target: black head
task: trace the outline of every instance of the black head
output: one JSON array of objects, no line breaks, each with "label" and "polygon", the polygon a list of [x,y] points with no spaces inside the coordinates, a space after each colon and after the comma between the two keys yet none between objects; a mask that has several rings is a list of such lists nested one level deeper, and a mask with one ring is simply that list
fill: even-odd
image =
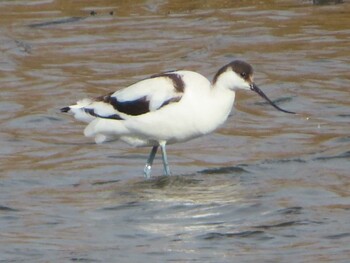
[{"label": "black head", "polygon": [[253,73],[253,69],[251,65],[243,61],[239,60],[235,60],[219,69],[219,70],[215,75],[213,81],[213,83],[215,83],[220,75],[225,72],[229,70],[231,70],[233,71],[242,78],[249,83],[252,82]]}]

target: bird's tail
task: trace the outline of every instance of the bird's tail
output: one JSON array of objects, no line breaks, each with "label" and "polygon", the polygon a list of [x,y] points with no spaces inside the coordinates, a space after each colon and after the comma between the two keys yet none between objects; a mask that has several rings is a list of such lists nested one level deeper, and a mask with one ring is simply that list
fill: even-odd
[{"label": "bird's tail", "polygon": [[66,113],[72,113],[74,116],[74,118],[80,121],[89,123],[90,122],[95,119],[95,117],[88,113],[84,108],[92,103],[92,100],[88,99],[82,99],[84,100],[80,100],[74,105],[69,106],[61,108],[60,111]]},{"label": "bird's tail", "polygon": [[65,113],[69,112],[71,108],[68,106],[69,107],[64,107],[60,109],[60,111]]}]

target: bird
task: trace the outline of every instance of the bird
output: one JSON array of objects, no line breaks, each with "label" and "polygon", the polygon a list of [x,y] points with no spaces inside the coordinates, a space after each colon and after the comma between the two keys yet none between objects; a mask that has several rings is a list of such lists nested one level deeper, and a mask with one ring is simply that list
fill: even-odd
[{"label": "bird", "polygon": [[253,67],[248,63],[242,60],[234,60],[219,69],[211,81],[197,72],[185,70],[177,70],[162,72],[141,80],[129,86],[93,99],[87,98],[78,101],[73,105],[61,108],[61,112],[73,114],[75,119],[88,123],[84,130],[84,136],[94,138],[97,144],[119,140],[135,147],[152,147],[143,170],[144,177],[150,179],[154,159],[160,147],[164,171],[165,176],[171,175],[166,149],[166,145],[187,141],[211,133],[224,124],[232,110],[237,90],[248,90],[253,91],[259,95],[275,108],[280,111],[292,114],[296,113],[281,108],[268,98],[262,90],[255,84],[253,76]]}]

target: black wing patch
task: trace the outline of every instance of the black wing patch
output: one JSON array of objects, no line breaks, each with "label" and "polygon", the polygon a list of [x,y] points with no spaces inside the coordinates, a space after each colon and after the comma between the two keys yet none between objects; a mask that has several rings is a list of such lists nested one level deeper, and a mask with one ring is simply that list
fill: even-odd
[{"label": "black wing patch", "polygon": [[175,97],[165,101],[163,103],[159,108],[161,108],[167,105],[175,102],[179,102],[180,101],[182,97],[180,95],[179,97]]},{"label": "black wing patch", "polygon": [[114,114],[106,116],[98,115],[100,114],[95,113],[94,109],[88,108],[84,108],[84,111],[92,116],[102,118],[113,119],[118,120],[122,120],[124,119],[119,116],[120,115]]},{"label": "black wing patch", "polygon": [[[112,105],[114,109],[121,113],[133,116],[141,115],[150,112],[150,102],[146,95],[138,99],[130,101],[118,101],[117,97],[113,96],[114,92],[112,92],[106,95],[96,98],[96,101],[101,101]],[[184,93],[185,84],[181,76],[178,74],[170,72],[165,72],[159,74],[153,75],[149,78],[165,77],[171,79],[173,83],[175,90],[179,93]],[[104,118],[111,118],[119,120],[123,120],[120,116],[116,114],[110,116],[102,117],[104,116],[99,116],[91,109],[85,109],[86,112],[94,116]],[[181,95],[169,99],[163,102],[163,104],[158,108],[161,108],[165,106],[175,102],[179,102],[182,96]]]},{"label": "black wing patch", "polygon": [[136,100],[130,101],[126,101],[122,102],[118,101],[116,97],[110,97],[110,102],[109,102],[117,111],[130,115],[135,116],[144,114],[150,111],[149,106],[149,102],[146,97],[147,96],[145,96]]},{"label": "black wing patch", "polygon": [[178,74],[170,72],[163,72],[165,73],[161,73],[153,75],[149,78],[166,77],[172,80],[174,87],[177,92],[184,92],[185,84],[181,76]]},{"label": "black wing patch", "polygon": [[150,111],[149,108],[149,102],[146,97],[146,96],[140,98],[136,100],[131,101],[127,101],[121,102],[117,100],[117,98],[112,96],[113,92],[108,94],[107,95],[96,98],[96,101],[102,101],[109,104],[113,106],[113,108],[122,113],[123,113],[134,116],[144,114]]}]

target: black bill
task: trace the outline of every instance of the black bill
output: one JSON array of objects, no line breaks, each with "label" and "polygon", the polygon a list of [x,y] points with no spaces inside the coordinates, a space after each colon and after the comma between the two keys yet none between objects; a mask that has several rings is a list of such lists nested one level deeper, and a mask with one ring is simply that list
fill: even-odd
[{"label": "black bill", "polygon": [[281,108],[274,103],[265,95],[261,89],[259,89],[254,83],[252,84],[251,85],[251,90],[256,92],[257,93],[263,98],[267,101],[275,108],[278,110],[282,111],[283,112],[293,114],[297,114],[294,112],[285,110]]}]

